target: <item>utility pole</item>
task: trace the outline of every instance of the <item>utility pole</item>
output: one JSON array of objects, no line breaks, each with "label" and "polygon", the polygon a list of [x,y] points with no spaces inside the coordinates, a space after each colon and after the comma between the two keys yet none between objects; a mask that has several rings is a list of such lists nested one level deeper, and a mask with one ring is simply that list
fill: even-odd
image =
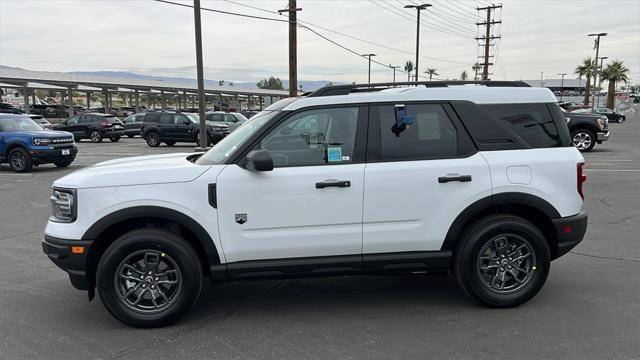
[{"label": "utility pole", "polygon": [[599,80],[598,87],[599,90],[597,94],[596,101],[599,105],[599,100],[601,87],[602,81],[602,75],[603,61],[606,59],[608,59],[608,57],[600,57],[600,75],[601,75]]},{"label": "utility pole", "polygon": [[302,10],[301,8],[297,8],[296,0],[289,0],[288,7],[282,10],[278,10],[279,13],[287,12],[289,16],[289,94],[291,98],[297,96],[297,12]]},{"label": "utility pole", "polygon": [[[194,15],[195,33],[196,51],[197,73],[198,94],[199,102],[199,112],[200,130],[199,135],[200,141],[199,149],[205,149],[208,147],[206,126],[206,114],[204,88],[203,58],[202,51],[201,21],[200,0],[194,0]],[[163,95],[163,111],[165,110],[164,99],[164,92]]]},{"label": "utility pole", "polygon": [[561,73],[557,75],[560,75],[561,77],[561,84],[560,97],[560,101],[564,100],[563,99],[563,89],[564,77],[568,74],[564,73]]},{"label": "utility pole", "polygon": [[543,72],[541,72],[540,83],[540,87],[543,87],[544,86],[543,77]]},{"label": "utility pole", "polygon": [[395,84],[396,80],[396,69],[400,68],[400,66],[392,66],[390,63],[389,67],[393,69],[393,81]]},{"label": "utility pole", "polygon": [[476,10],[481,11],[486,10],[486,21],[476,23],[477,26],[485,26],[485,36],[474,38],[477,40],[484,40],[484,50],[483,63],[479,64],[483,66],[482,76],[482,80],[489,80],[489,66],[494,64],[490,62],[490,52],[491,40],[498,39],[502,36],[497,36],[491,35],[491,26],[496,24],[500,24],[501,20],[496,21],[491,19],[491,11],[502,7],[502,5],[491,5],[484,7],[477,7]]},{"label": "utility pole", "polygon": [[[596,68],[594,71],[594,85],[598,84],[597,80],[598,70],[599,46],[600,48],[600,38],[609,34],[607,33],[592,33],[587,35],[590,37],[595,36],[596,38],[595,43],[596,53],[595,62]],[[595,105],[593,101],[594,97],[592,93],[592,109],[593,111]]]},{"label": "utility pole", "polygon": [[415,8],[417,11],[417,17],[416,44],[416,48],[415,71],[415,81],[418,82],[419,70],[419,49],[420,27],[420,14],[421,10],[424,10],[433,5],[429,4],[422,4],[420,5],[405,5],[404,8]]},{"label": "utility pole", "polygon": [[376,56],[376,54],[369,53],[371,54],[364,54],[360,55],[363,57],[367,57],[368,59],[368,82],[370,85],[371,81],[371,58]]}]

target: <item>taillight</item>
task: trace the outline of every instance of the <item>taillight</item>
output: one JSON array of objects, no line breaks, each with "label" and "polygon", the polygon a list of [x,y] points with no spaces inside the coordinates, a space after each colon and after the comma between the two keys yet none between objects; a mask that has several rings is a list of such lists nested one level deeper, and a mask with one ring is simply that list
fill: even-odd
[{"label": "taillight", "polygon": [[583,166],[586,164],[583,162],[581,162],[577,164],[577,190],[583,200],[584,198],[583,189],[583,185],[586,180],[586,176],[583,173]]}]

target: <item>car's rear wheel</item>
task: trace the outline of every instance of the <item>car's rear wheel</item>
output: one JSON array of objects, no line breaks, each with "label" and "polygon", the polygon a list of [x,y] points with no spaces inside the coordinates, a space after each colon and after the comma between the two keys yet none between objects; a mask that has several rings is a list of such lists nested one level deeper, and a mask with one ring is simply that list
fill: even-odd
[{"label": "car's rear wheel", "polygon": [[101,132],[95,129],[90,131],[89,136],[90,140],[94,143],[101,143],[103,138]]},{"label": "car's rear wheel", "polygon": [[18,147],[12,150],[9,155],[9,164],[12,169],[16,172],[27,172],[31,170],[33,165],[32,160],[28,152],[23,148]]},{"label": "car's rear wheel", "polygon": [[455,253],[454,269],[459,286],[470,296],[484,305],[496,307],[514,307],[526,302],[536,295],[545,283],[549,271],[550,261],[550,251],[543,234],[530,222],[517,216],[497,214],[488,216],[476,222],[465,232]]},{"label": "car's rear wheel", "polygon": [[581,129],[576,129],[571,132],[572,141],[574,146],[581,152],[588,152],[592,150],[595,145],[596,141],[596,136],[594,132],[590,130],[579,128]]},{"label": "car's rear wheel", "polygon": [[110,140],[112,142],[117,142],[122,138],[119,136],[114,136],[116,137],[111,137]]},{"label": "car's rear wheel", "polygon": [[145,139],[149,147],[156,147],[160,145],[160,139],[157,133],[154,132],[150,132],[146,134]]},{"label": "car's rear wheel", "polygon": [[167,325],[175,321],[194,306],[200,294],[202,286],[202,273],[199,259],[192,247],[181,237],[171,232],[155,229],[138,229],[130,232],[122,236],[109,246],[100,260],[97,270],[97,291],[103,303],[110,313],[119,320],[127,324],[138,327],[157,327]]}]

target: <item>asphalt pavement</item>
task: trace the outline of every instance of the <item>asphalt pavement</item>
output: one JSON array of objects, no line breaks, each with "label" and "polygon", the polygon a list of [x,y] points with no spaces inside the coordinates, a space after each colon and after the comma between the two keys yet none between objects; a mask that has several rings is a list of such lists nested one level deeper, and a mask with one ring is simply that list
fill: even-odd
[{"label": "asphalt pavement", "polygon": [[511,309],[489,309],[478,305],[464,295],[451,276],[372,276],[242,282],[207,286],[197,306],[180,322],[170,327],[144,330],[127,327],[111,317],[97,298],[88,303],[86,292],[77,291],[71,286],[65,273],[48,260],[40,248],[43,229],[50,212],[49,201],[51,182],[69,172],[105,160],[127,156],[192,150],[192,145],[150,148],[141,140],[124,138],[118,144],[79,142],[80,153],[71,168],[62,170],[49,165],[38,167],[30,174],[15,174],[5,165],[0,166],[0,359],[382,359],[640,359],[640,139],[640,117],[637,112],[623,124],[611,124],[611,139],[587,154],[585,195],[589,224],[585,240],[573,251],[553,263],[546,285],[536,297],[520,307]]}]

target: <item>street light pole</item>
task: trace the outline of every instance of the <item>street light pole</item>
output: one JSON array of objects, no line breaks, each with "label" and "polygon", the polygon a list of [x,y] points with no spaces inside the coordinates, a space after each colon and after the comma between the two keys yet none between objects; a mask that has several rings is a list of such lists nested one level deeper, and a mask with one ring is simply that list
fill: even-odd
[{"label": "street light pole", "polygon": [[370,85],[371,81],[371,58],[376,56],[376,54],[375,54],[369,53],[371,54],[363,54],[360,56],[367,57],[368,59],[368,82]]},{"label": "street light pole", "polygon": [[392,66],[390,63],[389,67],[393,69],[393,81],[395,84],[396,80],[396,69],[400,68],[400,66]]},{"label": "street light pole", "polygon": [[433,5],[429,4],[422,4],[420,5],[405,5],[404,8],[415,8],[417,11],[417,16],[416,45],[416,49],[415,72],[415,81],[418,82],[419,66],[419,48],[420,26],[420,14],[421,10],[424,10]]},{"label": "street light pole", "polygon": [[564,100],[563,99],[563,89],[564,77],[568,74],[564,73],[560,73],[562,74],[557,74],[561,76],[561,84],[560,97],[560,101]]},{"label": "street light pole", "polygon": [[[599,46],[600,48],[600,38],[609,34],[607,33],[592,33],[587,35],[590,37],[595,36],[596,38],[595,42],[596,52],[596,58],[595,56],[596,61],[595,66],[596,64],[596,68],[594,72],[594,85],[596,85],[597,84],[598,68]],[[593,99],[595,98],[592,93],[592,111],[594,108]]]},{"label": "street light pole", "polygon": [[[602,75],[601,75],[599,80],[598,87],[599,90],[596,97],[596,101],[599,105],[599,100],[601,87],[602,79]],[[600,74],[602,74],[603,62],[606,59],[608,59],[608,57],[600,57]]]},{"label": "street light pole", "polygon": [[206,100],[204,92],[204,85],[203,62],[202,47],[201,24],[200,0],[194,0],[194,15],[195,33],[196,51],[197,73],[197,77],[199,105],[199,111],[200,131],[199,135],[200,141],[199,149],[206,149],[209,144],[207,143],[206,118],[205,111],[206,113]]}]

